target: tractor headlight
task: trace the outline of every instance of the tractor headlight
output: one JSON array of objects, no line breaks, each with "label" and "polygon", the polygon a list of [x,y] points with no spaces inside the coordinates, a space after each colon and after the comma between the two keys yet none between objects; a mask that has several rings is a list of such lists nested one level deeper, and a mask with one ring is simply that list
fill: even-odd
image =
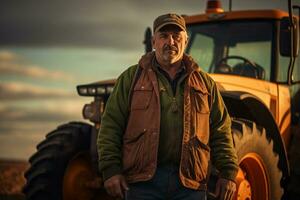
[{"label": "tractor headlight", "polygon": [[110,94],[112,90],[113,86],[107,86],[91,85],[79,85],[81,86],[77,86],[77,91],[80,96],[101,96]]},{"label": "tractor headlight", "polygon": [[82,96],[87,96],[88,92],[87,88],[85,87],[82,87],[78,88],[78,94]]},{"label": "tractor headlight", "polygon": [[97,90],[97,94],[105,94],[106,90],[105,91],[105,87],[97,87],[96,90]]},{"label": "tractor headlight", "polygon": [[91,87],[89,88],[88,89],[88,94],[92,95],[93,96],[97,95],[96,94],[96,90],[97,92],[96,88],[92,87]]},{"label": "tractor headlight", "polygon": [[112,86],[108,86],[106,89],[107,93],[110,93],[108,94],[112,93],[114,87]]}]

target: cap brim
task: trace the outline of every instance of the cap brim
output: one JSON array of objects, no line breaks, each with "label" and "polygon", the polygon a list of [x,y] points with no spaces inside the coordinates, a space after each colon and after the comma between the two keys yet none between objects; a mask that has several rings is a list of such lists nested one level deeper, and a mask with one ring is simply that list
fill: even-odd
[{"label": "cap brim", "polygon": [[181,31],[186,31],[186,28],[179,24],[175,22],[166,22],[162,24],[156,28],[154,32],[157,32],[158,31],[163,27],[167,25],[175,25],[179,27],[181,29],[183,30]]}]

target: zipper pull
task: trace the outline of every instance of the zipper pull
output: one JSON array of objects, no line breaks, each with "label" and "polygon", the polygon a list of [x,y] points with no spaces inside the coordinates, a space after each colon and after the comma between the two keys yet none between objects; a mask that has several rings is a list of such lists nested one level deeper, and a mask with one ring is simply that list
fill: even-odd
[{"label": "zipper pull", "polygon": [[176,99],[174,96],[172,99],[171,111],[175,113],[176,112],[178,112],[178,105],[176,101]]}]

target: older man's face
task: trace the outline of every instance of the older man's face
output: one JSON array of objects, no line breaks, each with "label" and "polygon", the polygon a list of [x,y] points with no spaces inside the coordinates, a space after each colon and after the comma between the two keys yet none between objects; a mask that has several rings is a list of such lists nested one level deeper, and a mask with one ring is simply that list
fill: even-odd
[{"label": "older man's face", "polygon": [[181,60],[185,49],[187,44],[187,33],[175,25],[167,25],[160,30],[155,33],[154,34],[152,42],[153,47],[155,50],[155,54],[158,61],[161,64],[169,65]]}]

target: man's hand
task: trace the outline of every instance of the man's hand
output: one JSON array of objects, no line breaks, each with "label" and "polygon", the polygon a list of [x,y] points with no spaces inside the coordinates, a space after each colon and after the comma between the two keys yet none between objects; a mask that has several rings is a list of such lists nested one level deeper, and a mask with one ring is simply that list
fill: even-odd
[{"label": "man's hand", "polygon": [[236,183],[230,180],[225,179],[223,178],[219,178],[216,185],[216,189],[215,194],[217,198],[217,199],[224,200],[232,200],[234,196],[234,194],[236,190]]},{"label": "man's hand", "polygon": [[104,182],[104,186],[108,194],[114,197],[117,197],[123,199],[125,191],[129,190],[127,183],[123,175],[119,175],[119,174],[111,177]]}]

